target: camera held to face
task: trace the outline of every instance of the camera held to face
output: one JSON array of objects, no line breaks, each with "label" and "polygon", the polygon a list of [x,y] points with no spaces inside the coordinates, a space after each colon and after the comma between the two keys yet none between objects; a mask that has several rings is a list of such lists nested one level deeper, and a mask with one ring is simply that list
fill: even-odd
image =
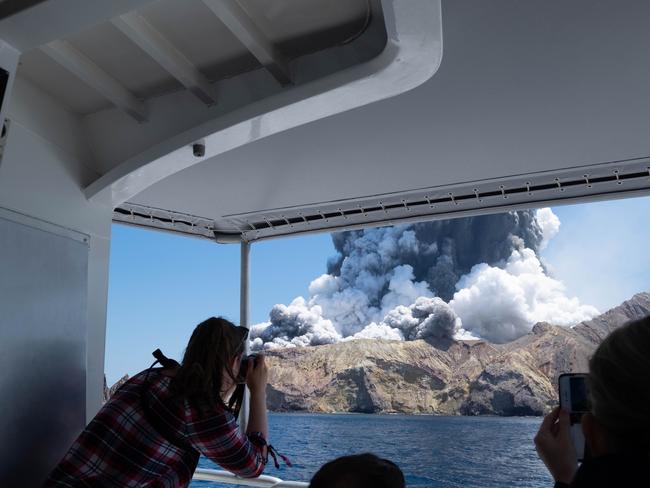
[{"label": "camera held to face", "polygon": [[237,377],[236,382],[240,384],[245,384],[247,375],[249,369],[253,368],[257,357],[257,355],[253,354],[251,355],[242,357],[241,363]]}]

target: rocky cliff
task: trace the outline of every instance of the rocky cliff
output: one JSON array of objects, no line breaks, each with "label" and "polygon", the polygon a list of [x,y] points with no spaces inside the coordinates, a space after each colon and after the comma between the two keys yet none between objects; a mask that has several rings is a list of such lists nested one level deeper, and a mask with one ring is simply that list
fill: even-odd
[{"label": "rocky cliff", "polygon": [[104,376],[103,397],[103,401],[104,403],[125,383],[129,380],[129,376],[130,375],[126,374],[109,388],[106,382],[106,376]]},{"label": "rocky cliff", "polygon": [[537,323],[530,333],[511,343],[497,345],[482,341],[415,341],[359,340],[320,346],[277,350],[268,353],[271,368],[268,390],[268,408],[277,411],[394,413],[423,413],[453,415],[541,415],[557,402],[557,377],[562,372],[587,371],[589,356],[607,334],[629,320],[650,315],[650,293],[640,293],[621,305],[589,321],[567,328],[545,323]]}]

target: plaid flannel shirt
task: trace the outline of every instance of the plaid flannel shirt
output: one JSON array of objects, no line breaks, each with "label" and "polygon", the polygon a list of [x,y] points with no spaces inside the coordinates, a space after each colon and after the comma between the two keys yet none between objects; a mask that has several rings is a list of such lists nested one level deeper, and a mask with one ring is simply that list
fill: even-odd
[{"label": "plaid flannel shirt", "polygon": [[156,423],[162,422],[173,435],[192,448],[185,449],[169,441],[149,423],[143,411],[140,397],[147,372],[140,373],[128,381],[116,392],[79,436],[63,459],[46,480],[44,487],[127,487],[174,488],[187,487],[197,466],[200,453],[229,471],[243,477],[257,477],[263,472],[266,461],[264,453],[265,440],[258,434],[245,435],[240,430],[233,415],[222,408],[207,416],[188,400],[171,402],[170,378],[160,373],[159,368],[149,372],[148,385],[149,415],[156,415]]}]

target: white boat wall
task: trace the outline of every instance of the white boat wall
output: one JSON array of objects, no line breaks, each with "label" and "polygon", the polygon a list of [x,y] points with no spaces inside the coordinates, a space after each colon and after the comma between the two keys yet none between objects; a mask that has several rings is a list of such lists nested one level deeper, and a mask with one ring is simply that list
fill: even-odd
[{"label": "white boat wall", "polygon": [[392,223],[463,216],[520,208],[650,194],[650,3],[640,0],[465,0],[157,0],[6,0],[0,4],[0,121],[4,122],[0,144],[0,455],[0,486],[38,486],[101,404],[111,223],[119,222],[224,242],[242,242],[243,257],[250,243],[260,239]]}]

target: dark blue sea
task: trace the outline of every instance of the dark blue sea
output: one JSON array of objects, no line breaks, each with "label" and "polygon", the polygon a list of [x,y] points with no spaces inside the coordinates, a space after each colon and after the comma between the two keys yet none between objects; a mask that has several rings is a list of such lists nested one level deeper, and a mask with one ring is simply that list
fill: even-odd
[{"label": "dark blue sea", "polygon": [[[526,488],[550,488],[554,483],[534,451],[533,439],[542,418],[459,417],[344,414],[293,414],[269,414],[271,443],[282,453],[289,456],[295,465],[291,468],[283,466],[277,471],[270,462],[264,473],[287,480],[309,481],[310,477],[323,463],[336,457],[352,453],[371,452],[396,462],[405,473],[408,488],[500,488],[511,486]],[[194,488],[233,486],[195,480],[190,486]],[[216,464],[202,458],[199,467],[217,469]]]}]

